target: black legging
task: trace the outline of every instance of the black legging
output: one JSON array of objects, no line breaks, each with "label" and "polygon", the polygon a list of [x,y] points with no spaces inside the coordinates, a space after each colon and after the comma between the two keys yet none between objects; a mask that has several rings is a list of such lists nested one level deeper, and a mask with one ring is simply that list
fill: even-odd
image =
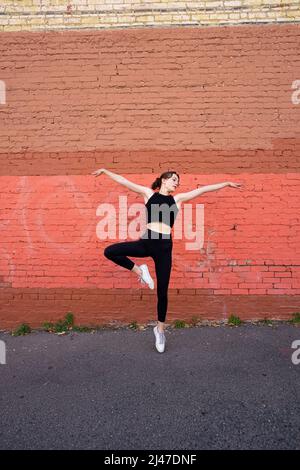
[{"label": "black legging", "polygon": [[104,251],[105,256],[117,264],[129,270],[133,268],[135,263],[126,256],[141,257],[152,257],[154,261],[157,281],[157,313],[159,322],[164,322],[166,317],[168,302],[168,288],[172,264],[172,251],[173,245],[172,234],[168,235],[153,231],[147,228],[143,235],[138,240],[115,243],[106,247]]}]

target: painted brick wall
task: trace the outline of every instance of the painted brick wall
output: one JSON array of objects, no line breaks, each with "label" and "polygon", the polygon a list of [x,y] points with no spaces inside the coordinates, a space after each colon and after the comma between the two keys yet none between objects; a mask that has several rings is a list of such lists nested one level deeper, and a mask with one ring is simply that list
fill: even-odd
[{"label": "painted brick wall", "polygon": [[[126,216],[126,207],[119,211],[120,196],[127,197],[126,204],[143,203],[141,198],[104,176],[95,179],[90,172],[103,166],[147,186],[165,169],[176,169],[181,175],[180,193],[198,186],[231,180],[244,183],[243,193],[230,187],[192,200],[194,218],[197,204],[201,204],[204,216],[204,244],[199,250],[187,251],[186,240],[175,240],[167,322],[177,318],[189,320],[194,315],[207,319],[225,319],[232,313],[243,318],[287,318],[300,307],[300,252],[299,193],[300,143],[299,62],[300,30],[297,24],[217,28],[179,28],[131,29],[110,31],[26,32],[1,33],[0,222],[0,328],[12,327],[24,320],[36,327],[45,321],[60,318],[68,311],[74,311],[77,323],[94,324],[113,320],[142,322],[156,319],[156,294],[137,283],[132,274],[108,261],[103,255],[104,246],[120,239],[104,240],[99,238],[100,206],[110,202],[122,216]],[[149,257],[149,265],[153,273],[153,263]]]}]

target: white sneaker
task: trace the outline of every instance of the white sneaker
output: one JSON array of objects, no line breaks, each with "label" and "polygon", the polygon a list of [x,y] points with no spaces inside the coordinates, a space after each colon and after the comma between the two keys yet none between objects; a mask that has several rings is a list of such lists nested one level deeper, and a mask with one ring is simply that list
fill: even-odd
[{"label": "white sneaker", "polygon": [[154,282],[149,272],[148,268],[146,264],[143,264],[139,266],[142,271],[142,275],[139,279],[141,283],[146,284],[148,285],[150,289],[154,289]]},{"label": "white sneaker", "polygon": [[164,352],[165,348],[166,340],[164,333],[159,331],[157,326],[156,325],[153,329],[156,340],[155,346],[156,346],[157,351],[161,353]]}]

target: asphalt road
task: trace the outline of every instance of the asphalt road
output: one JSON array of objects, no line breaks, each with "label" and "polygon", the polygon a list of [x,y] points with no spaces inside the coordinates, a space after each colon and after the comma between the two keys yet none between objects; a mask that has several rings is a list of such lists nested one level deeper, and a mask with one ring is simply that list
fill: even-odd
[{"label": "asphalt road", "polygon": [[155,350],[153,333],[151,325],[143,331],[127,329],[97,331],[93,333],[73,333],[63,336],[42,332],[35,332],[23,337],[12,337],[9,333],[0,332],[0,339],[6,344],[6,364],[0,365],[0,400],[1,412],[0,449],[54,449],[155,450],[242,449],[300,449],[300,365],[292,362],[292,342],[300,339],[300,327],[285,324],[271,326],[246,325],[234,328],[226,326],[214,327],[210,326],[180,329],[170,329],[166,331],[167,344],[165,353],[160,354]]}]

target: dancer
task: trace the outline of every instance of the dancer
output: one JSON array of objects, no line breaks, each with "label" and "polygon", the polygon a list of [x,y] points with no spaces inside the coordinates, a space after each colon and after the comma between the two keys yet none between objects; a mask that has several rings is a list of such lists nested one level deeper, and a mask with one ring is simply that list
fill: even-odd
[{"label": "dancer", "polygon": [[151,188],[131,182],[124,177],[106,169],[102,168],[91,173],[96,177],[104,173],[118,183],[143,196],[147,212],[147,219],[146,230],[138,240],[115,243],[106,247],[103,254],[113,262],[135,273],[142,284],[147,284],[150,289],[154,289],[154,282],[150,274],[147,264],[136,265],[128,256],[139,257],[150,257],[154,260],[157,284],[157,313],[158,321],[153,330],[155,337],[155,345],[158,352],[164,352],[166,341],[164,330],[168,301],[168,289],[171,271],[173,242],[171,230],[182,203],[192,199],[206,192],[213,191],[229,186],[236,188],[241,187],[240,183],[227,182],[206,186],[173,196],[172,193],[179,187],[180,177],[176,171],[165,171],[152,183]]}]

